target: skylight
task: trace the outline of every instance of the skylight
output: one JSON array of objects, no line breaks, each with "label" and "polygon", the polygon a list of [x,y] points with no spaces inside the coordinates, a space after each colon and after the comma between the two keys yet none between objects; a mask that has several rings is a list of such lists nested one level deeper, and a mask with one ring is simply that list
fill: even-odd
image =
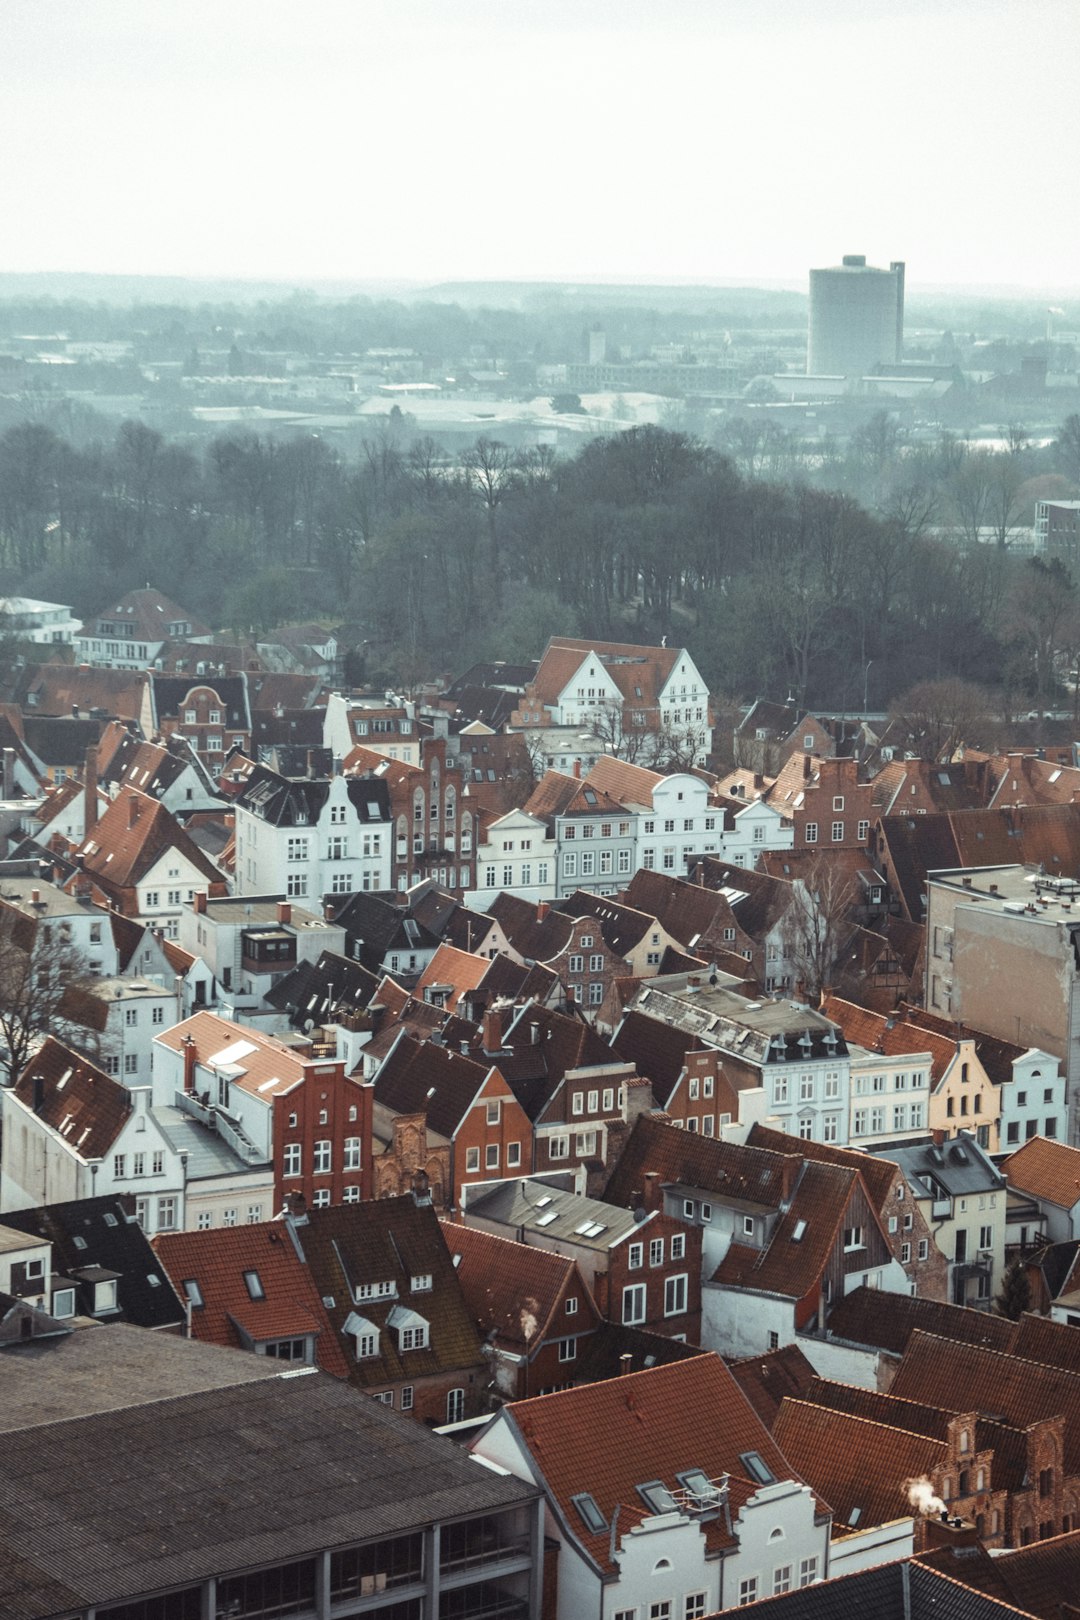
[{"label": "skylight", "polygon": [[196,1279],[185,1279],[182,1284],[188,1303],[194,1308],[201,1308],[204,1304],[204,1299]]},{"label": "skylight", "polygon": [[545,1227],[555,1221],[558,1217],[558,1211],[551,1210],[546,1212],[538,1218],[536,1225],[539,1227]]},{"label": "skylight", "polygon": [[794,1242],[800,1242],[806,1232],[807,1222],[803,1219],[798,1219],[792,1232],[791,1239]]},{"label": "skylight", "polygon": [[675,1507],[674,1499],[666,1486],[659,1479],[639,1484],[635,1488],[652,1513],[659,1513],[671,1512]]},{"label": "skylight", "polygon": [[589,1493],[582,1493],[571,1497],[571,1499],[589,1533],[598,1534],[606,1530],[607,1524],[605,1519],[594,1499]]},{"label": "skylight", "polygon": [[755,1451],[750,1451],[739,1456],[750,1478],[760,1484],[774,1483],[775,1477],[759,1453]]},{"label": "skylight", "polygon": [[254,1270],[246,1270],[243,1275],[249,1296],[254,1302],[265,1299],[265,1290],[258,1272]]}]

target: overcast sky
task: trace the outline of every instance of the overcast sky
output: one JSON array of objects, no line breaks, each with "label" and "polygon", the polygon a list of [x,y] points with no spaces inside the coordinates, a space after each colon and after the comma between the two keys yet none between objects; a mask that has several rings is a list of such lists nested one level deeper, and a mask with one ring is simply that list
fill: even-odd
[{"label": "overcast sky", "polygon": [[1080,148],[1080,3],[1076,0],[195,0],[0,0],[0,270],[74,270],[277,278],[778,280],[805,285],[806,267],[864,251],[873,263],[905,258],[911,282],[1080,287],[1080,219],[1075,188]]}]

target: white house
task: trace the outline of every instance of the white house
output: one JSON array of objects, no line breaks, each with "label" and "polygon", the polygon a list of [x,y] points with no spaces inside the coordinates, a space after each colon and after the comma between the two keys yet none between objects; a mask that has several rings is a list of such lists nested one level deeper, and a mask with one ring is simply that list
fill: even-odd
[{"label": "white house", "polygon": [[500,891],[512,892],[524,899],[540,901],[554,899],[556,894],[556,840],[550,836],[548,822],[524,809],[515,809],[491,822],[481,836],[476,853],[477,888],[475,898],[477,904],[483,904],[485,895]]},{"label": "white house", "polygon": [[69,606],[20,596],[0,597],[0,634],[39,645],[70,644],[81,626]]},{"label": "white house", "polygon": [[372,778],[349,776],[314,779],[287,778],[260,765],[252,771],[235,803],[235,891],[241,895],[283,894],[287,899],[321,901],[323,895],[392,888],[392,821],[387,783]]}]

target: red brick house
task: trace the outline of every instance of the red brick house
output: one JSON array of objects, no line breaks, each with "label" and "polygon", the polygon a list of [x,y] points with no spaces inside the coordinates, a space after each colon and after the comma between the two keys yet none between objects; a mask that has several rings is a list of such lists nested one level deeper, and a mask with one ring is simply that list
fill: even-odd
[{"label": "red brick house", "polygon": [[857,761],[852,758],[817,758],[807,752],[790,757],[765,798],[791,820],[794,826],[794,852],[815,848],[824,851],[842,849],[858,850],[868,848],[872,823],[877,819],[872,784],[859,782]]},{"label": "red brick house", "polygon": [[223,1020],[212,1012],[199,1012],[156,1038],[154,1066],[155,1092],[164,1102],[173,1100],[207,1124],[233,1132],[245,1157],[273,1163],[275,1203],[282,1208],[288,1195],[301,1195],[311,1208],[358,1201],[372,1193],[373,1087],[346,1072],[345,1063],[314,1057],[250,1027]]}]

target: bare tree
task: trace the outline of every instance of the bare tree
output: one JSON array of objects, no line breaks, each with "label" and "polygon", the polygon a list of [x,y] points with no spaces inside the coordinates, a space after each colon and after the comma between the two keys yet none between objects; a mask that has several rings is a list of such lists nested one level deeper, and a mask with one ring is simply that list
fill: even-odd
[{"label": "bare tree", "polygon": [[590,715],[591,732],[602,744],[604,751],[623,761],[644,764],[655,756],[658,746],[658,733],[644,723],[634,724],[632,718],[628,719],[625,707],[621,699],[615,698],[607,701]]},{"label": "bare tree", "polygon": [[859,900],[858,882],[842,862],[822,851],[815,854],[792,884],[791,896],[780,926],[785,953],[797,981],[801,981],[808,997],[816,1000],[825,986],[831,985],[842,948],[851,931],[853,911]]},{"label": "bare tree", "polygon": [[96,1051],[97,1041],[86,1021],[86,1001],[92,981],[86,957],[64,934],[64,924],[29,917],[13,906],[0,901],[0,1077],[5,1085],[13,1085],[41,1039],[51,1034],[84,1048],[89,1044]]},{"label": "bare tree", "polygon": [[891,712],[907,729],[918,748],[921,757],[931,761],[949,761],[960,743],[973,737],[992,718],[992,704],[988,693],[977,685],[954,677],[918,683],[895,700]]},{"label": "bare tree", "polygon": [[497,611],[501,608],[502,592],[502,563],[498,522],[498,511],[505,495],[517,477],[515,453],[506,445],[481,436],[474,445],[463,452],[461,459],[469,488],[475,492],[485,508],[489,540],[489,566],[491,578],[493,604]]}]

